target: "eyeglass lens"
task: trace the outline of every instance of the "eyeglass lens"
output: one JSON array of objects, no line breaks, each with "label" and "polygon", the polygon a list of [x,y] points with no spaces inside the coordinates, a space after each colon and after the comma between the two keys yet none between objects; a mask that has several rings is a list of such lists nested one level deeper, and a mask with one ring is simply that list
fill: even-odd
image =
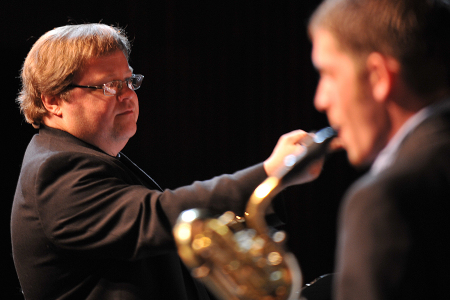
[{"label": "eyeglass lens", "polygon": [[117,92],[121,90],[123,86],[123,82],[125,81],[127,85],[131,90],[135,90],[139,89],[142,83],[144,76],[140,75],[133,75],[133,76],[123,81],[113,81],[106,83],[103,85],[104,89],[104,94],[107,95],[113,95],[117,94]]}]

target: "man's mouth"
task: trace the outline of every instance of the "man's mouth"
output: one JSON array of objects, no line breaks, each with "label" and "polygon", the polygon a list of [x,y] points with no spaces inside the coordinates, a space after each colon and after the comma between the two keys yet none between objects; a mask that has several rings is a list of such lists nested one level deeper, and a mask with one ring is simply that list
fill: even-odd
[{"label": "man's mouth", "polygon": [[133,114],[134,112],[134,110],[132,109],[127,109],[127,110],[123,112],[118,114],[119,115],[124,115]]}]

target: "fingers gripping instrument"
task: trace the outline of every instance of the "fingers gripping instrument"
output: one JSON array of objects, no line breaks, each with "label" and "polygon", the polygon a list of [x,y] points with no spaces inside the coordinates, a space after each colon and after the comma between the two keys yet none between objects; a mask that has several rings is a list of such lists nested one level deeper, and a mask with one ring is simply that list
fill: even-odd
[{"label": "fingers gripping instrument", "polygon": [[193,209],[185,211],[181,214],[173,231],[179,254],[182,260],[191,271],[193,276],[203,281],[210,290],[221,299],[242,300],[275,300],[298,299],[302,283],[302,277],[300,268],[294,255],[285,250],[284,243],[287,235],[282,231],[273,232],[267,225],[265,221],[265,213],[272,200],[280,191],[283,184],[294,178],[300,173],[306,170],[309,165],[326,154],[331,140],[337,135],[332,128],[328,127],[306,137],[301,143],[305,150],[297,156],[290,155],[285,158],[284,166],[276,175],[269,177],[258,186],[251,196],[247,205],[245,219],[238,216],[231,212],[226,212],[218,218],[211,218],[205,210]]}]

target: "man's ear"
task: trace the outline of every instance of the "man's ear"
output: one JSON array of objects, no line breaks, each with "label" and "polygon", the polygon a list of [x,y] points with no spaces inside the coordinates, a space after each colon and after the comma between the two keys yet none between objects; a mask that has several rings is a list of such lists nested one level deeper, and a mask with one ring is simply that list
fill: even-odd
[{"label": "man's ear", "polygon": [[41,95],[41,100],[44,106],[49,113],[55,116],[61,117],[62,115],[61,104],[62,100],[59,96],[55,96]]},{"label": "man's ear", "polygon": [[381,102],[386,100],[393,89],[399,75],[400,63],[399,65],[398,61],[391,57],[387,57],[377,52],[372,52],[368,57],[366,63],[369,76],[369,82],[371,86],[372,90],[372,95],[375,100]]}]

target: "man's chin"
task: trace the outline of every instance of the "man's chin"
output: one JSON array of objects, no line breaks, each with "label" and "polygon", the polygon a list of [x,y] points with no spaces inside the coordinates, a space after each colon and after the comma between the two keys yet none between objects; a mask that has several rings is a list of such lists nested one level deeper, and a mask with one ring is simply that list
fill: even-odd
[{"label": "man's chin", "polygon": [[132,129],[131,129],[129,134],[129,138],[133,137],[136,133],[137,131],[137,126],[136,123]]},{"label": "man's chin", "polygon": [[370,167],[373,161],[370,157],[366,155],[362,155],[361,153],[352,153],[351,151],[347,150],[347,157],[349,162],[355,169],[360,170]]},{"label": "man's chin", "polygon": [[137,130],[137,125],[135,124],[124,127],[123,127],[118,130],[116,130],[115,136],[116,140],[119,140],[127,142],[128,140],[136,134]]}]

